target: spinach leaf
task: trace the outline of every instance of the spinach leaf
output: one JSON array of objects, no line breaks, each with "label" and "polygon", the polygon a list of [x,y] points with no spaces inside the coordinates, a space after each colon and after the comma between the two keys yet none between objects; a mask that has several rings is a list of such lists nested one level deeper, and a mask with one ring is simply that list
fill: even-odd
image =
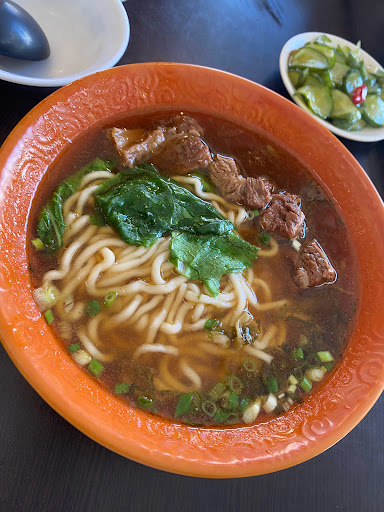
[{"label": "spinach leaf", "polygon": [[204,283],[213,297],[217,296],[219,292],[219,284],[221,277],[225,274],[233,272],[239,272],[251,266],[257,257],[258,248],[248,243],[232,232],[214,236],[208,235],[199,236],[186,233],[173,232],[172,235],[170,261],[175,264],[179,271],[190,279],[199,279]]},{"label": "spinach leaf", "polygon": [[63,182],[56,188],[50,200],[40,212],[37,229],[38,236],[44,244],[44,249],[51,253],[57,252],[62,246],[62,242],[65,226],[62,209],[64,203],[79,187],[84,176],[92,171],[101,170],[112,170],[114,166],[114,162],[110,161],[103,161],[100,159],[96,159]]},{"label": "spinach leaf", "polygon": [[99,186],[95,193],[95,208],[102,214],[108,225],[114,228],[121,238],[128,244],[150,246],[160,237],[166,233],[176,230],[196,234],[222,234],[230,231],[235,228],[231,223],[220,215],[213,206],[197,197],[174,181],[159,174],[153,166],[148,164],[140,164],[139,166],[121,171],[114,178],[107,180]]}]

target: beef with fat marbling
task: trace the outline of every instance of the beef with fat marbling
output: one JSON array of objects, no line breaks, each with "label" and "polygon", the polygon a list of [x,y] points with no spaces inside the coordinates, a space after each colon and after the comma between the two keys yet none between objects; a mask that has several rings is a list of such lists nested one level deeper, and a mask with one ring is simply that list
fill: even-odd
[{"label": "beef with fat marbling", "polygon": [[260,177],[245,177],[240,174],[237,163],[233,158],[215,155],[208,167],[210,177],[213,183],[224,197],[229,201],[241,204],[247,209],[258,209],[264,207],[270,201],[272,186],[268,181]]},{"label": "beef with fat marbling", "polygon": [[309,287],[318,286],[327,283],[333,283],[336,279],[337,275],[335,270],[331,264],[321,246],[316,240],[312,239],[302,245],[294,261],[293,280],[298,287],[304,289]]},{"label": "beef with fat marbling", "polygon": [[291,239],[304,236],[305,216],[301,209],[301,200],[297,195],[285,192],[272,195],[271,200],[260,216],[260,227],[265,231],[274,233],[284,238]]},{"label": "beef with fat marbling", "polygon": [[[165,151],[170,144],[170,153],[175,154],[175,148],[179,142],[189,139],[187,143],[183,141],[182,146],[180,161],[188,161],[189,156],[194,156],[196,160],[196,153],[205,151],[206,145],[199,139],[203,134],[203,130],[199,124],[193,119],[187,116],[181,115],[175,117],[170,125],[164,126],[160,126],[149,132],[142,130],[132,130],[124,128],[113,128],[111,132],[112,139],[122,159],[125,166],[132,167],[141,162],[148,161],[152,156]],[[200,165],[189,162],[189,169],[195,168]],[[201,159],[204,163],[206,159]]]}]

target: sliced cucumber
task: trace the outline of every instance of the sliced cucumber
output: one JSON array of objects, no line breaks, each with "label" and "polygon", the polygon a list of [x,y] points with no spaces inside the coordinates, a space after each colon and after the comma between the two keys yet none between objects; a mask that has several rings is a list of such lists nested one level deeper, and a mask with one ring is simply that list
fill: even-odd
[{"label": "sliced cucumber", "polygon": [[331,77],[331,70],[329,69],[327,70],[326,70],[319,72],[319,77],[328,88],[333,89],[335,85]]},{"label": "sliced cucumber", "polygon": [[302,72],[300,70],[296,69],[292,69],[288,71],[288,75],[290,80],[295,88],[300,86],[301,76]]},{"label": "sliced cucumber", "polygon": [[323,86],[325,85],[323,80],[320,77],[320,76],[315,73],[311,72],[310,71],[304,80],[302,85],[308,85]]},{"label": "sliced cucumber", "polygon": [[292,68],[308,68],[311,70],[322,70],[330,68],[328,60],[324,54],[315,49],[306,47],[302,47],[293,54],[289,62],[289,66]]},{"label": "sliced cucumber", "polygon": [[384,101],[376,94],[371,94],[367,96],[367,97],[363,105],[362,110],[362,116],[365,122],[367,122],[370,126],[375,127],[380,127],[384,126]]},{"label": "sliced cucumber", "polygon": [[356,121],[361,119],[361,113],[359,109],[355,106],[348,95],[336,89],[332,91],[332,95],[334,106],[330,116],[333,119],[342,119],[347,121],[350,123],[356,122]]},{"label": "sliced cucumber", "polygon": [[345,76],[348,72],[350,68],[345,64],[336,61],[335,65],[330,69],[328,70],[330,75],[330,79],[331,79],[335,87],[342,87],[343,83],[343,80]]},{"label": "sliced cucumber", "polygon": [[346,64],[346,58],[345,54],[344,54],[342,49],[339,44],[335,51],[336,61],[337,62],[344,64]]},{"label": "sliced cucumber", "polygon": [[368,125],[361,119],[357,120],[353,122],[351,122],[345,119],[333,119],[332,122],[333,125],[341,129],[348,131],[359,131],[366,127]]},{"label": "sliced cucumber", "polygon": [[325,119],[329,116],[333,109],[333,101],[331,92],[328,88],[324,86],[314,85],[304,85],[297,90],[297,93],[305,98],[310,109],[313,113],[324,119]]},{"label": "sliced cucumber", "polygon": [[317,38],[315,42],[323,45],[327,45],[328,43],[332,43],[332,41],[329,37],[324,34]]},{"label": "sliced cucumber", "polygon": [[360,69],[353,68],[348,71],[343,80],[343,87],[346,93],[348,94],[352,94],[352,92],[357,88],[355,87],[359,87],[364,84],[363,83],[363,79],[359,70]]},{"label": "sliced cucumber", "polygon": [[334,49],[326,45],[315,42],[316,43],[307,43],[306,46],[307,48],[311,48],[319,52],[323,53],[326,57],[328,61],[329,65],[329,69],[330,68],[334,65],[336,61],[336,57]]}]

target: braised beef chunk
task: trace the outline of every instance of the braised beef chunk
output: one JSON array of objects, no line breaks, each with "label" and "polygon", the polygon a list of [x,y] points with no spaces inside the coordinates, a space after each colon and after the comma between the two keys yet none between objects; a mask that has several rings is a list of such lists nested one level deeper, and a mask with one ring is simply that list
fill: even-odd
[{"label": "braised beef chunk", "polygon": [[202,137],[204,133],[203,128],[198,124],[196,120],[188,116],[183,115],[179,115],[174,118],[169,127],[173,127],[176,129],[176,133],[179,134],[190,135],[196,137]]},{"label": "braised beef chunk", "polygon": [[250,177],[246,178],[240,175],[238,167],[236,162],[233,158],[216,155],[208,167],[211,180],[225,198],[229,201],[239,203],[247,209],[258,209],[263,207],[270,201],[272,186],[269,182],[259,177],[257,178]]},{"label": "braised beef chunk", "polygon": [[318,242],[315,240],[310,240],[302,246],[296,257],[294,264],[293,279],[296,285],[300,288],[306,288],[334,282],[337,276],[336,272],[329,261],[325,253]]},{"label": "braised beef chunk", "polygon": [[[124,165],[131,167],[141,162],[146,161],[160,152],[165,153],[169,145],[169,154],[164,156],[168,163],[173,157],[179,159],[179,163],[175,163],[175,170],[181,170],[185,168],[190,170],[200,166],[204,166],[208,165],[211,156],[208,148],[199,138],[203,135],[203,130],[195,120],[187,116],[181,115],[174,118],[170,124],[166,126],[159,126],[154,130],[146,133],[142,130],[131,130],[123,128],[113,128],[111,134],[117,149],[122,158]],[[185,138],[192,139],[185,142]]]},{"label": "braised beef chunk", "polygon": [[208,147],[199,137],[189,135],[183,138],[177,137],[165,144],[165,148],[159,153],[155,155],[151,158],[151,162],[159,169],[170,174],[178,174],[183,175],[187,174],[193,170],[202,167],[207,167],[212,160],[212,156]]},{"label": "braised beef chunk", "polygon": [[166,139],[165,135],[165,131],[163,127],[160,127],[148,133],[139,140],[136,137],[138,130],[130,130],[123,128],[113,128],[111,133],[113,142],[114,142],[118,151],[122,158],[124,165],[132,167],[141,162],[145,161],[153,154],[159,151],[163,145]]},{"label": "braised beef chunk", "polygon": [[260,227],[267,232],[272,232],[284,238],[292,239],[298,237],[302,237],[304,234],[305,216],[301,209],[301,199],[295,195],[285,192],[277,194],[273,194],[270,202],[260,216]]}]

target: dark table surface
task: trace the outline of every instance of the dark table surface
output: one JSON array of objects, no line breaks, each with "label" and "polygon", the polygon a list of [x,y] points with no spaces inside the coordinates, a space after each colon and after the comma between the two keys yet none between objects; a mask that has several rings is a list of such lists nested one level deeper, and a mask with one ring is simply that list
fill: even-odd
[{"label": "dark table surface", "polygon": [[[301,465],[271,475],[235,480],[207,480],[168,474],[125,459],[100,446],[75,429],[48,406],[21,376],[0,345],[0,511],[197,511],[293,511],[382,512],[384,508],[384,487],[382,483],[384,468],[384,398],[379,399],[371,411],[347,437],[323,454]],[[119,64],[149,61],[170,61],[191,63],[218,68],[246,77],[287,96],[279,74],[278,60],[281,47],[294,34],[309,31],[323,31],[339,35],[351,41],[362,40],[363,47],[380,62],[384,63],[384,5],[380,0],[170,0],[128,0],[125,4],[131,24],[131,37],[129,45]],[[21,118],[54,89],[28,87],[0,81],[0,143]],[[383,197],[384,191],[384,143],[359,143],[342,140],[364,168]]]}]

